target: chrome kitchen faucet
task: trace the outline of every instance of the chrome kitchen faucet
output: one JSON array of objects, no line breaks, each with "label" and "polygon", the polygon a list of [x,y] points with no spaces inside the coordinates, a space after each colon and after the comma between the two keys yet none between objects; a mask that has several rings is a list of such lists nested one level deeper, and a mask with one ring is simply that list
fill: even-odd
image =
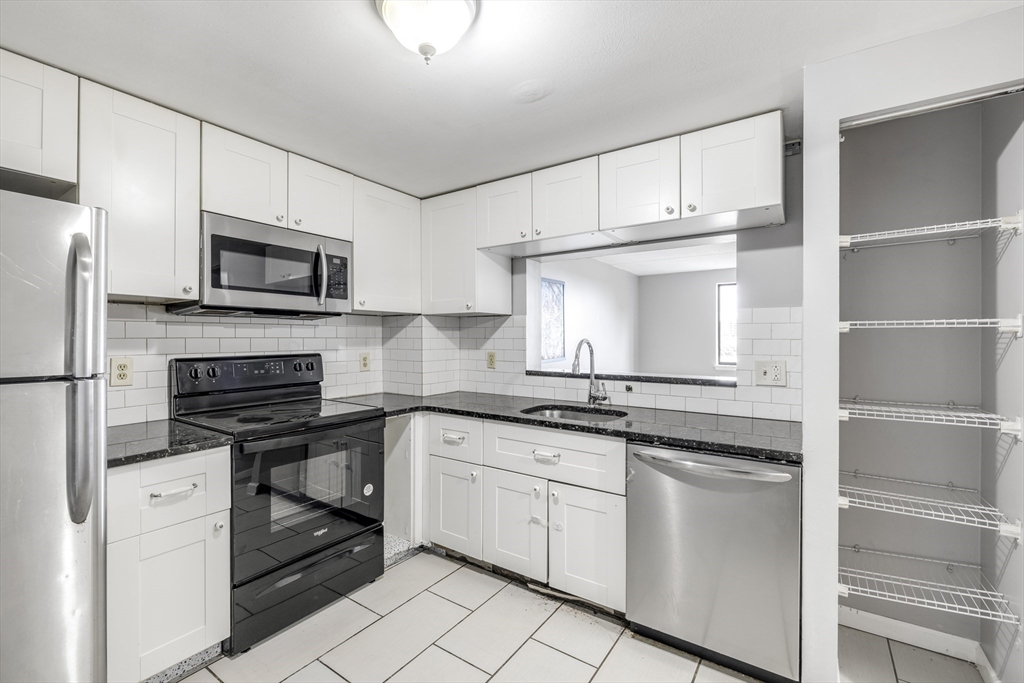
[{"label": "chrome kitchen faucet", "polygon": [[603,382],[599,387],[595,378],[594,355],[594,350],[591,342],[587,339],[583,337],[577,345],[571,371],[574,375],[579,373],[579,368],[580,354],[583,344],[587,345],[590,355],[590,378],[588,398],[588,404],[594,406],[599,402],[608,400],[607,392]]}]

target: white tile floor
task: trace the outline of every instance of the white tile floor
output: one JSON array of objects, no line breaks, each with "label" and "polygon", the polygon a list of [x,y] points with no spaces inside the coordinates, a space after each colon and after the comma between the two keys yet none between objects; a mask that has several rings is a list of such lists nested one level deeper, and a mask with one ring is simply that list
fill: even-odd
[{"label": "white tile floor", "polygon": [[974,664],[871,634],[841,626],[839,630],[839,663],[840,683],[982,683],[983,679]]},{"label": "white tile floor", "polygon": [[715,683],[751,683],[747,678],[631,633],[617,621],[538,594],[475,567],[422,552],[386,570],[384,577],[237,657],[221,659],[184,680],[188,683],[221,683],[279,682],[296,683],[389,681],[393,682],[574,681]]}]

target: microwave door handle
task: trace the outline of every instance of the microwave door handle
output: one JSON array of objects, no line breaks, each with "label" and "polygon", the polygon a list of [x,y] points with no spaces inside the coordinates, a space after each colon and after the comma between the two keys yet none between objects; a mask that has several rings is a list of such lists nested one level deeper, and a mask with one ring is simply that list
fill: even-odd
[{"label": "microwave door handle", "polygon": [[318,244],[316,250],[316,261],[319,265],[319,273],[320,277],[319,290],[317,300],[319,305],[323,306],[325,303],[328,284],[327,262],[324,248],[322,244]]}]

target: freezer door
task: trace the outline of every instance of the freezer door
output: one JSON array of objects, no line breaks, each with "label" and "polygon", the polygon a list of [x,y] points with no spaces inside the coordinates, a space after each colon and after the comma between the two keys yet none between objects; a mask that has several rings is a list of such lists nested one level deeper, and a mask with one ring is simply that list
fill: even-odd
[{"label": "freezer door", "polygon": [[42,382],[0,385],[0,605],[0,681],[106,681],[105,651],[105,392],[102,380]]},{"label": "freezer door", "polygon": [[799,680],[800,532],[800,467],[645,446],[629,445],[627,461],[627,576],[626,619],[790,680]]},{"label": "freezer door", "polygon": [[89,377],[103,372],[106,331],[106,211],[0,190],[0,379],[59,377]]}]

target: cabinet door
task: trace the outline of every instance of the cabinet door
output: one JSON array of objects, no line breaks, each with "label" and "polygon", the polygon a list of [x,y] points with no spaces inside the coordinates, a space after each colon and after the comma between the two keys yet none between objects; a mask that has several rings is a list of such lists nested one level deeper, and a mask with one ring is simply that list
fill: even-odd
[{"label": "cabinet door", "polygon": [[355,182],[353,254],[354,301],[353,312],[400,313],[419,313],[421,309],[420,201],[421,200],[356,177]]},{"label": "cabinet door", "polygon": [[202,126],[202,210],[282,227],[286,225],[288,197],[288,154],[284,151],[204,122]]},{"label": "cabinet door", "polygon": [[81,83],[81,173],[78,198],[82,205],[102,207],[109,212],[108,227],[109,294],[185,300],[199,295],[200,124],[197,120],[83,79]]},{"label": "cabinet door", "polygon": [[683,217],[709,214],[782,204],[783,198],[783,141],[781,113],[777,111],[755,117],[680,136],[681,210]]},{"label": "cabinet door", "polygon": [[480,559],[482,546],[482,483],[481,478],[482,466],[430,456],[430,541],[472,558]]},{"label": "cabinet door", "polygon": [[228,637],[230,633],[230,548],[229,510],[108,545],[108,680],[136,683]]},{"label": "cabinet door", "polygon": [[616,610],[625,611],[626,523],[625,497],[558,483],[550,482],[549,489],[550,586]]},{"label": "cabinet door", "polygon": [[533,239],[541,239],[591,232],[599,230],[598,211],[598,157],[592,157],[532,173],[533,197]]},{"label": "cabinet door", "polygon": [[477,252],[475,248],[476,222],[476,190],[473,188],[421,201],[421,215],[423,294],[423,314],[456,314],[465,313],[473,309],[476,271],[475,265]]},{"label": "cabinet door", "polygon": [[675,137],[600,155],[600,229],[605,230],[678,218],[680,184],[679,175],[679,137]]},{"label": "cabinet door", "polygon": [[494,246],[505,245],[532,239],[532,182],[530,173],[477,186],[477,226],[476,245],[478,249]]},{"label": "cabinet door", "polygon": [[0,167],[62,180],[73,183],[77,181],[78,141],[78,77],[0,49]]},{"label": "cabinet door", "polygon": [[484,468],[483,519],[483,560],[542,582],[547,582],[548,556],[548,510],[547,497],[548,481],[490,468]]},{"label": "cabinet door", "polygon": [[345,241],[353,241],[353,175],[294,154],[288,153],[288,228]]}]

